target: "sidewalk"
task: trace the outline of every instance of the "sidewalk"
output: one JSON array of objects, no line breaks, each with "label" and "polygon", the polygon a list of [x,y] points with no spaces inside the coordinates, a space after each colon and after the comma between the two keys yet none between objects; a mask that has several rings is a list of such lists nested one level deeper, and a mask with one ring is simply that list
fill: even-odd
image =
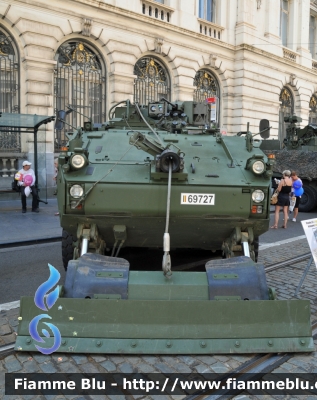
[{"label": "sidewalk", "polygon": [[48,199],[48,204],[40,203],[39,205],[40,213],[35,213],[31,211],[31,206],[32,198],[28,199],[27,213],[22,214],[21,200],[19,196],[17,200],[3,201],[0,200],[0,244],[15,243],[21,242],[23,241],[54,238],[62,236],[62,229],[60,225],[59,217],[54,215],[58,210],[56,197]]}]

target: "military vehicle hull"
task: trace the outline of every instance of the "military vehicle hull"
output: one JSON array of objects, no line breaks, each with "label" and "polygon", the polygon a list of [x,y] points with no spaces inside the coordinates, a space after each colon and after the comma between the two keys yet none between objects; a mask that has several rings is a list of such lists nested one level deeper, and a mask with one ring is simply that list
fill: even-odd
[{"label": "military vehicle hull", "polygon": [[[109,110],[110,121],[94,130],[91,122],[69,135],[69,146],[60,154],[57,181],[57,193],[61,225],[64,231],[62,244],[64,265],[67,270],[65,283],[59,288],[59,297],[47,315],[61,333],[56,351],[69,352],[144,354],[188,354],[276,352],[284,351],[299,352],[314,350],[311,334],[309,302],[301,300],[277,301],[274,290],[267,286],[263,265],[256,263],[258,248],[258,237],[268,230],[273,161],[260,150],[260,140],[255,140],[249,130],[234,137],[223,136],[210,122],[211,114],[207,103],[186,102],[173,104],[164,99],[141,108],[126,101],[125,105]],[[172,249],[221,250],[223,258],[207,261],[204,272],[173,271]],[[30,297],[21,300],[21,320],[15,349],[22,351],[36,350],[38,345],[29,334],[29,322],[34,320],[39,311]],[[136,265],[132,270],[128,259],[118,258],[123,247],[162,249],[162,271],[156,271],[150,258],[144,271]],[[38,330],[45,347],[52,345],[53,338],[48,337],[45,322],[39,321]]]},{"label": "military vehicle hull", "polygon": [[[233,165],[222,144],[217,142],[216,137],[203,135],[185,136],[160,132],[164,142],[177,144],[184,152],[190,161],[183,173],[173,174],[170,204],[170,224],[171,248],[198,248],[214,250],[221,250],[224,241],[237,227],[245,231],[251,227],[255,238],[267,231],[269,224],[269,204],[270,180],[264,177],[258,177],[246,169],[245,150],[244,139],[235,137],[225,138],[226,147],[231,150],[235,157]],[[116,225],[126,226],[126,237],[124,246],[135,247],[161,247],[165,225],[167,190],[167,176],[155,172],[152,161],[146,158],[144,153],[132,148],[124,159],[118,162],[119,154],[112,160],[103,161],[109,153],[109,147],[118,148],[127,137],[127,133],[123,131],[103,133],[102,138],[89,138],[89,150],[101,145],[105,152],[90,158],[89,166],[80,171],[71,171],[60,177],[58,196],[61,225],[76,239],[78,224],[97,224],[98,233],[105,242],[107,247],[112,247],[116,240],[112,229]],[[81,203],[79,208],[72,208],[73,199],[68,191],[73,184],[79,184],[89,194]],[[201,204],[182,204],[183,195],[206,196]],[[252,193],[256,190],[261,190],[265,196],[262,202],[256,204],[252,199]],[[260,213],[251,208],[258,205],[262,208]],[[259,150],[254,149],[249,158]],[[92,175],[86,173],[93,170]]]},{"label": "military vehicle hull", "polygon": [[317,205],[317,125],[308,125],[302,129],[296,126],[296,122],[301,122],[300,118],[294,116],[292,117],[287,117],[286,121],[289,125],[286,131],[286,137],[282,144],[277,140],[266,140],[262,142],[261,149],[267,154],[272,154],[276,157],[273,169],[273,180],[272,185],[274,189],[276,185],[274,178],[280,179],[284,170],[296,171],[298,176],[303,182],[304,193],[301,197],[299,205],[299,211],[306,212],[312,211]]},{"label": "military vehicle hull", "polygon": [[[304,192],[300,200],[299,207],[299,211],[306,212],[312,211],[317,205],[317,151],[299,150],[286,150],[282,150],[264,151],[267,153],[274,154],[276,161],[274,167],[273,179],[276,178],[281,179],[283,170],[295,170],[303,183]],[[273,180],[273,188],[277,187]]]}]

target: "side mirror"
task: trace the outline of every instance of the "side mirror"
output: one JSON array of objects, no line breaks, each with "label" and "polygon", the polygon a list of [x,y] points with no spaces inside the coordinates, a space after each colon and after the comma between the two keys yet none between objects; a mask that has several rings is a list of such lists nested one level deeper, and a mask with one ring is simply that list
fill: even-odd
[{"label": "side mirror", "polygon": [[61,110],[57,112],[57,116],[55,124],[55,129],[58,130],[62,130],[64,127],[64,122],[66,115],[66,111],[62,110]]},{"label": "side mirror", "polygon": [[270,124],[269,120],[265,119],[263,119],[260,121],[259,128],[261,138],[266,139],[268,139],[270,136]]}]

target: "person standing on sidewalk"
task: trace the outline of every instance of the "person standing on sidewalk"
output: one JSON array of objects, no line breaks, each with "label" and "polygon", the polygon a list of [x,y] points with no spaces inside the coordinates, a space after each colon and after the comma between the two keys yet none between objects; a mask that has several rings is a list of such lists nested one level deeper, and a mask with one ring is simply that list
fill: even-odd
[{"label": "person standing on sidewalk", "polygon": [[297,172],[296,171],[292,171],[291,174],[292,182],[293,180],[292,187],[292,192],[293,194],[296,198],[296,200],[294,208],[294,213],[292,221],[295,222],[298,215],[299,208],[299,204],[301,196],[304,193],[303,186],[301,179],[297,176]]},{"label": "person standing on sidewalk", "polygon": [[21,186],[21,193],[22,209],[22,213],[26,213],[26,197],[25,190],[27,185],[24,182],[26,176],[32,177],[32,181],[30,185],[29,185],[31,190],[32,196],[32,212],[36,212],[37,213],[39,212],[38,203],[38,196],[36,187],[34,186],[35,184],[36,179],[34,171],[30,167],[32,164],[28,161],[23,161],[22,168],[22,169],[18,171],[18,174],[22,175],[22,180],[18,182],[18,185]]},{"label": "person standing on sidewalk", "polygon": [[290,202],[289,200],[289,196],[291,192],[292,186],[292,180],[290,177],[291,173],[289,170],[285,170],[284,172],[283,170],[283,177],[280,181],[277,190],[279,194],[278,195],[278,201],[276,205],[275,206],[275,221],[273,226],[270,227],[277,230],[278,226],[280,207],[283,207],[284,217],[284,224],[282,228],[286,229],[287,225],[288,217],[288,210]]},{"label": "person standing on sidewalk", "polygon": [[[54,195],[57,195],[57,183],[58,167],[58,159],[57,157],[54,161],[54,176],[53,180],[54,178],[56,188],[54,192]],[[55,212],[54,214],[55,216],[59,216],[59,212]]]}]

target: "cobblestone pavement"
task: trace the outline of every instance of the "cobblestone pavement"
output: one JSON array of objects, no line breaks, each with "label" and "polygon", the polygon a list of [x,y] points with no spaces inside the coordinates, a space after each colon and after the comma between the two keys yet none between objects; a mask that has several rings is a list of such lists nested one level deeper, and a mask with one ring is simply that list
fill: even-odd
[{"label": "cobblestone pavement", "polygon": [[[46,356],[39,353],[16,353],[0,360],[0,399],[16,400],[21,399],[51,400],[72,399],[80,400],[85,399],[113,399],[117,400],[133,398],[129,396],[106,396],[100,395],[80,396],[76,395],[68,396],[8,396],[4,394],[4,373],[20,372],[24,373],[41,372],[49,373],[64,372],[105,373],[121,372],[125,373],[136,372],[146,373],[159,372],[168,374],[173,372],[222,373],[226,373],[234,370],[253,357],[255,355],[247,355],[159,356],[137,356],[77,355],[61,354]],[[267,274],[267,279],[269,286],[275,287],[279,299],[286,299],[293,298],[297,286],[309,259],[299,263],[278,269]],[[260,250],[259,261],[267,265],[294,257],[304,253],[309,253],[309,248],[306,239],[294,241],[291,245],[270,247]],[[299,353],[278,368],[275,372],[306,372],[317,373],[317,353]],[[0,312],[0,345],[14,341],[18,324],[17,317],[20,309],[14,309]],[[303,298],[310,299],[313,322],[317,320],[317,295],[316,290],[317,276],[316,269],[313,263],[299,294]],[[255,399],[281,399],[292,400],[296,399],[307,400],[317,399],[312,396],[255,396],[251,393],[245,393],[234,397],[240,400]],[[135,396],[134,398],[142,399],[182,399],[186,396],[165,396]]]}]

